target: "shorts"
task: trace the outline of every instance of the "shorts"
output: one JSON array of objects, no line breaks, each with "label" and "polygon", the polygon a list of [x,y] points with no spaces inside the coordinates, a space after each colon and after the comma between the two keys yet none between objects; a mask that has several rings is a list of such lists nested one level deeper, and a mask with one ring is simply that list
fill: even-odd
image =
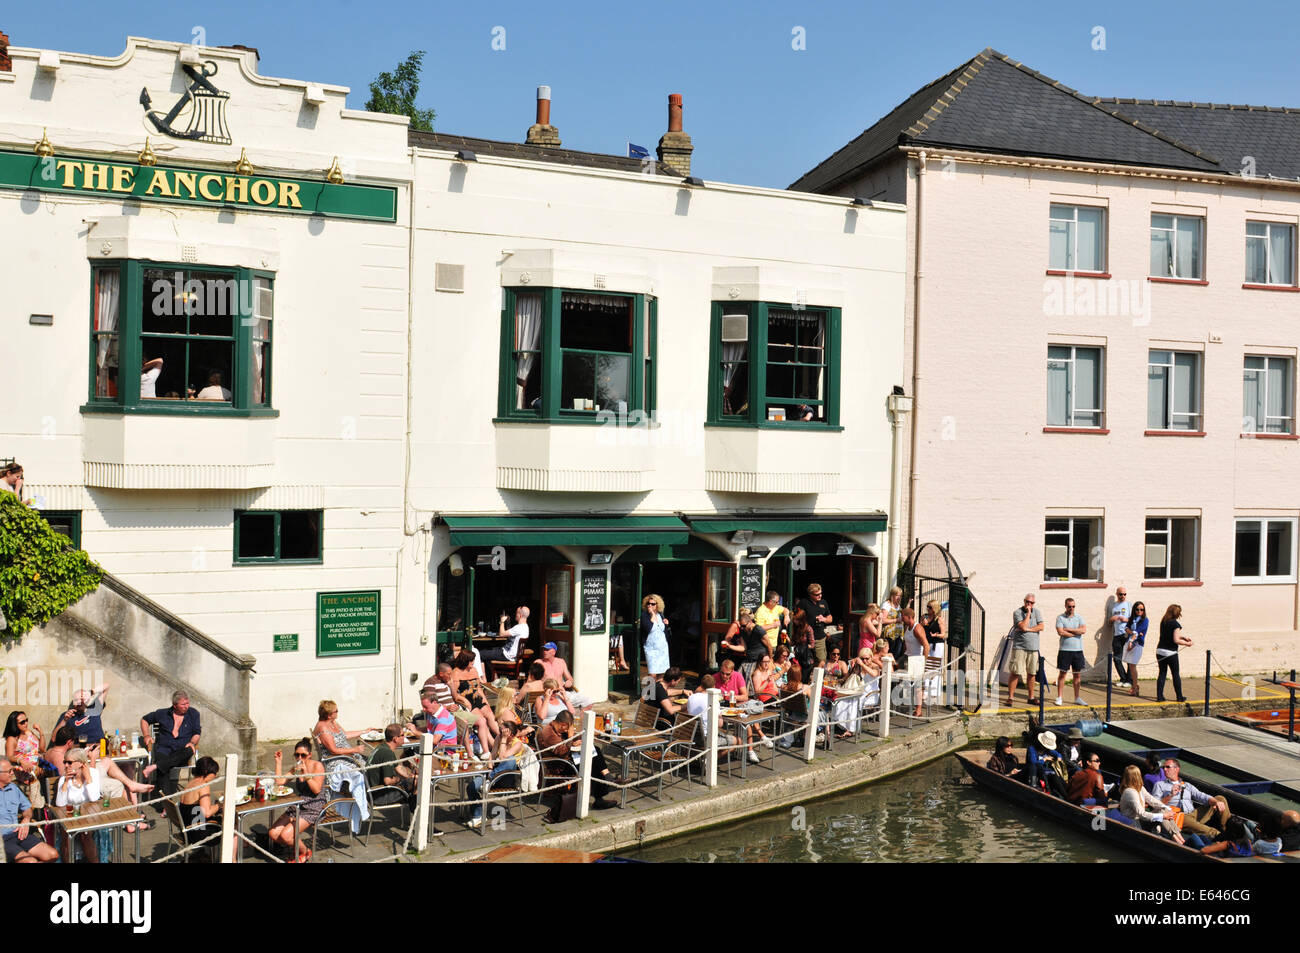
[{"label": "shorts", "polygon": [[29,829],[28,835],[20,841],[14,832],[3,834],[4,850],[7,861],[15,862],[19,854],[28,851],[45,842],[44,838],[33,829]]},{"label": "shorts", "polygon": [[1087,667],[1084,654],[1081,650],[1060,650],[1057,655],[1056,668],[1060,671],[1071,670],[1076,673],[1082,673]]},{"label": "shorts", "polygon": [[1010,662],[1009,671],[1012,675],[1017,675],[1025,678],[1036,677],[1038,672],[1039,653],[1037,651],[1018,648],[1013,648]]},{"label": "shorts", "polygon": [[827,638],[819,639],[814,642],[814,656],[817,662],[824,662],[828,659],[827,646]]}]

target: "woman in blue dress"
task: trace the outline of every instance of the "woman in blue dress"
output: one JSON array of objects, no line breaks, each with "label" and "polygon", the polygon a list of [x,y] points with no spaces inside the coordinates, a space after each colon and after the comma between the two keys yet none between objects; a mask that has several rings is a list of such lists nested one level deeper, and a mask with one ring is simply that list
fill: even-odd
[{"label": "woman in blue dress", "polygon": [[1133,604],[1132,613],[1126,626],[1126,632],[1128,637],[1122,661],[1128,665],[1129,681],[1132,687],[1129,693],[1132,697],[1140,695],[1137,678],[1137,664],[1141,659],[1146,634],[1149,626],[1144,603],[1139,601]]},{"label": "woman in blue dress", "polygon": [[664,614],[665,605],[662,597],[655,594],[647,594],[643,600],[643,610],[641,618],[641,634],[645,641],[645,661],[652,680],[656,679],[669,668],[668,623]]}]

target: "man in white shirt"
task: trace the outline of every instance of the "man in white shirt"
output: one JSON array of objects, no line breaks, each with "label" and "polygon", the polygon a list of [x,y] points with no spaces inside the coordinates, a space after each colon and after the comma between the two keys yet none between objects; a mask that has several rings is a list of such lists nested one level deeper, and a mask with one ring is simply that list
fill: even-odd
[{"label": "man in white shirt", "polygon": [[1131,688],[1122,658],[1128,637],[1126,627],[1133,606],[1128,600],[1125,586],[1118,586],[1107,617],[1107,622],[1113,626],[1112,645],[1112,660],[1118,675],[1117,686],[1121,688]]},{"label": "man in white shirt", "polygon": [[212,370],[208,378],[208,386],[199,391],[196,399],[203,400],[217,400],[229,402],[232,398],[232,392],[222,385],[222,375],[218,370]]},{"label": "man in white shirt", "polygon": [[529,632],[527,621],[530,611],[527,606],[519,606],[516,610],[516,624],[507,630],[506,625],[509,616],[502,615],[499,622],[499,636],[510,640],[506,645],[487,649],[480,654],[484,665],[493,661],[514,662],[518,656],[522,643],[527,640]]},{"label": "man in white shirt", "polygon": [[140,386],[140,398],[156,398],[156,383],[161,373],[164,360],[161,356],[143,362]]}]

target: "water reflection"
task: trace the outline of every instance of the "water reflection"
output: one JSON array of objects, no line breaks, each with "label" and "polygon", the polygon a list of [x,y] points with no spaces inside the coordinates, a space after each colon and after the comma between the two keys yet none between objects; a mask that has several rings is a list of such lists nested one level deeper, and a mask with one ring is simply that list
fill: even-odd
[{"label": "water reflection", "polygon": [[806,814],[793,811],[778,813],[681,838],[632,853],[638,858],[657,862],[754,863],[777,862],[929,862],[934,861],[1057,862],[1132,861],[1136,857],[1074,829],[1017,808],[964,781],[966,776],[954,758],[945,758],[905,774],[834,798],[806,805]]}]

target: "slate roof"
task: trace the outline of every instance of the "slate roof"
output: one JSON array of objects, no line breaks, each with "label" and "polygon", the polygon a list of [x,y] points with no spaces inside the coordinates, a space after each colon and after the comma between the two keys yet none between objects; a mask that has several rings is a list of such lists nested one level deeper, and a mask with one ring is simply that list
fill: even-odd
[{"label": "slate roof", "polygon": [[[408,130],[408,145],[414,147],[457,151],[461,149],[468,149],[479,155],[531,160],[573,166],[638,173],[642,172],[642,160],[614,155],[469,137],[433,132]],[[655,159],[654,168],[656,174],[681,179],[681,175]]]},{"label": "slate roof", "polygon": [[922,88],[864,132],[792,184],[790,189],[816,192],[829,191],[905,144],[992,153],[1090,161],[1240,175],[1243,154],[1256,157],[1254,175],[1300,176],[1300,157],[1286,147],[1300,140],[1300,110],[1112,99],[1085,96],[989,47],[947,75]]}]

